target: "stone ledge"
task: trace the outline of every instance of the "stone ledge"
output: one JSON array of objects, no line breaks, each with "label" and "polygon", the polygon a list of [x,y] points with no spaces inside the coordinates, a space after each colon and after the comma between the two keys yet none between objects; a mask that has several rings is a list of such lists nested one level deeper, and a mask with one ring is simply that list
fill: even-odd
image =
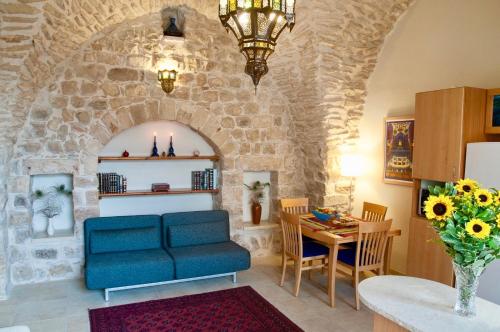
[{"label": "stone ledge", "polygon": [[258,225],[255,225],[250,222],[246,222],[244,225],[243,229],[246,230],[264,230],[278,228],[280,227],[279,223],[272,221],[264,220],[266,221],[260,221],[262,222]]}]

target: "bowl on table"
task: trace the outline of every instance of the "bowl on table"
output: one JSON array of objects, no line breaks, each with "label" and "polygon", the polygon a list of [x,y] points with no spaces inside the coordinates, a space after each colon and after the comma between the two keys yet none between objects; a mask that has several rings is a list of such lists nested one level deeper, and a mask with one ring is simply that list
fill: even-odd
[{"label": "bowl on table", "polygon": [[321,221],[328,221],[336,217],[337,214],[336,211],[325,209],[314,209],[316,210],[312,210],[311,212],[315,217]]}]

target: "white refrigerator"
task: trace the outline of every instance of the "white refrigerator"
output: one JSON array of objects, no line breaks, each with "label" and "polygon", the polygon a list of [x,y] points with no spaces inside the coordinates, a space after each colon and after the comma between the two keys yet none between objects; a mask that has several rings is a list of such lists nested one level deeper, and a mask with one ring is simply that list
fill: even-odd
[{"label": "white refrigerator", "polygon": [[[471,178],[478,181],[483,187],[500,189],[500,142],[486,142],[484,143],[471,143],[467,145],[465,178]],[[500,278],[500,259],[489,265],[480,280],[478,292],[478,296],[495,303],[500,304],[500,288],[499,284]]]}]

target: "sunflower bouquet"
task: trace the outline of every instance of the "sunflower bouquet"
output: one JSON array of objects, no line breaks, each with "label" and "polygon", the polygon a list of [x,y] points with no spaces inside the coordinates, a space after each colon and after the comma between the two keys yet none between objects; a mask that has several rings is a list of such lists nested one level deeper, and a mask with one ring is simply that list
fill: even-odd
[{"label": "sunflower bouquet", "polygon": [[469,179],[461,179],[456,184],[448,183],[443,186],[429,186],[430,195],[425,204],[425,214],[437,232],[448,253],[452,258],[459,291],[457,303],[454,310],[465,316],[471,316],[475,314],[474,300],[479,278],[487,265],[496,259],[500,257],[500,194],[498,190],[482,188],[476,181]]}]

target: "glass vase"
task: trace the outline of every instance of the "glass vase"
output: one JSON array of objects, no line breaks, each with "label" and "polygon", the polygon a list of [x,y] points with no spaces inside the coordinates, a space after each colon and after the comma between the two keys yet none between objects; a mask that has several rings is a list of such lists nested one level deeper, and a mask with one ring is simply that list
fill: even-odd
[{"label": "glass vase", "polygon": [[467,266],[462,266],[453,262],[453,264],[456,280],[457,297],[454,311],[459,315],[465,317],[472,317],[476,315],[476,302],[475,304],[476,295],[479,283],[479,279],[484,270],[484,266],[479,267]]}]

